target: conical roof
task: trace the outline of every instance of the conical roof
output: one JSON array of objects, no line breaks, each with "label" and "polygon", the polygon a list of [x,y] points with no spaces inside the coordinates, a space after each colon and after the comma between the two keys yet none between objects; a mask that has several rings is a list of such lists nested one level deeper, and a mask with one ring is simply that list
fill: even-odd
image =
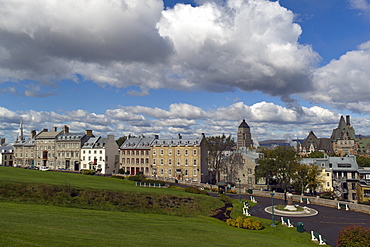
[{"label": "conical roof", "polygon": [[242,122],[239,126],[239,128],[250,128],[246,122],[244,118]]}]

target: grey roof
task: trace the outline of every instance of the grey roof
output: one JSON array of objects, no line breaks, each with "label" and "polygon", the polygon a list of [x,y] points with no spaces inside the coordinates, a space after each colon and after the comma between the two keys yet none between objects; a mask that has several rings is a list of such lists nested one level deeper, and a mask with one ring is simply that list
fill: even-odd
[{"label": "grey roof", "polygon": [[14,148],[13,146],[9,144],[4,144],[6,145],[1,145],[0,148],[0,153],[12,153],[14,152]]},{"label": "grey roof", "polygon": [[181,138],[183,137],[179,138],[173,139],[175,138],[169,139],[155,139],[152,144],[154,146],[198,146],[201,144],[203,137],[195,138]]},{"label": "grey roof", "polygon": [[85,135],[85,133],[64,133],[62,132],[56,136],[56,140],[59,141],[69,141],[78,140],[82,139]]},{"label": "grey roof", "polygon": [[155,139],[156,141],[156,137],[130,137],[121,145],[120,149],[150,149],[150,146]]},{"label": "grey roof", "polygon": [[99,140],[100,137],[90,137],[84,144],[82,147],[83,149],[94,148],[95,143]]},{"label": "grey roof", "polygon": [[331,169],[334,171],[357,171],[359,167],[356,160],[356,156],[352,155],[348,155],[344,157],[330,157],[326,155],[325,156],[324,158],[304,158],[299,162],[302,164],[313,164],[318,166],[324,168],[329,171]]}]

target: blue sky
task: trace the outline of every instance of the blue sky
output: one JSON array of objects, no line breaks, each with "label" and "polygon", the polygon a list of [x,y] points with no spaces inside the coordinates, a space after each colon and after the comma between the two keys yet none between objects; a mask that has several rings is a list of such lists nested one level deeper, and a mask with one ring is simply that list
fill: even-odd
[{"label": "blue sky", "polygon": [[25,132],[66,125],[75,133],[92,128],[97,135],[149,135],[158,134],[164,137],[183,135],[201,135],[236,134],[236,129],[242,119],[246,119],[256,140],[304,137],[312,130],[320,137],[328,137],[339,121],[340,115],[350,115],[357,134],[370,135],[369,101],[370,89],[370,0],[364,0],[290,0],[270,1],[264,0],[166,1],[148,0],[141,4],[133,0],[90,0],[73,2],[64,0],[0,0],[0,104],[0,135],[12,143],[15,139],[20,119],[24,121]]}]

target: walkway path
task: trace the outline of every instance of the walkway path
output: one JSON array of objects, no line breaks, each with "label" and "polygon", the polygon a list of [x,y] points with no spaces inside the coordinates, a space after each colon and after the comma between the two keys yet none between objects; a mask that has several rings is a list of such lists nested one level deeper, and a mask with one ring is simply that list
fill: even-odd
[{"label": "walkway path", "polygon": [[[331,246],[335,246],[339,231],[344,227],[352,224],[365,226],[366,227],[370,227],[370,218],[369,214],[362,213],[351,211],[339,210],[335,208],[328,207],[310,204],[297,204],[304,206],[306,205],[311,208],[318,210],[319,213],[315,216],[307,217],[296,217],[288,216],[296,225],[299,222],[303,222],[305,231],[309,233],[312,230],[322,235],[327,240],[327,244]],[[265,207],[271,206],[271,198],[261,197],[255,197],[255,198],[258,202],[258,204],[251,208],[250,211],[251,215],[254,216],[266,219],[272,219],[272,215],[264,211]],[[274,197],[274,205],[285,205],[284,200],[276,199]],[[242,200],[250,199],[249,195],[242,195]],[[227,195],[234,199],[239,198],[239,195]],[[275,216],[275,221],[280,221],[280,216]]]}]

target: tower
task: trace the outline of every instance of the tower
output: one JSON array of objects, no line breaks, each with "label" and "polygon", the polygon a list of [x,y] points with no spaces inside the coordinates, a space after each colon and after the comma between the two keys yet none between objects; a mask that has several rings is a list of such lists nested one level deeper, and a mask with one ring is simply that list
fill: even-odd
[{"label": "tower", "polygon": [[24,140],[23,131],[23,123],[22,118],[20,121],[19,134],[18,134],[16,142],[22,142]]},{"label": "tower", "polygon": [[238,149],[243,147],[250,148],[248,147],[253,147],[253,141],[251,137],[250,128],[244,119],[243,120],[239,126],[238,128],[237,141],[237,147]]}]

